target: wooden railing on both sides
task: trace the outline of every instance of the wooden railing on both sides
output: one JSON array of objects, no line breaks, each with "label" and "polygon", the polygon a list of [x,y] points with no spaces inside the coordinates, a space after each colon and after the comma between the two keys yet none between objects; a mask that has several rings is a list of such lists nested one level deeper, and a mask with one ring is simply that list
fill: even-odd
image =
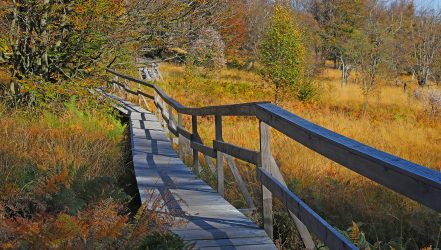
[{"label": "wooden railing on both sides", "polygon": [[[117,86],[125,92],[125,98],[129,94],[136,95],[140,104],[142,100],[147,106],[146,98],[153,99],[157,116],[163,119],[165,129],[169,131],[173,144],[173,136],[178,137],[178,150],[181,157],[184,140],[189,140],[193,153],[193,167],[198,173],[200,169],[198,154],[202,153],[212,166],[210,157],[216,159],[216,167],[210,166],[217,174],[217,190],[223,197],[224,191],[224,165],[223,156],[226,158],[241,191],[248,205],[251,209],[255,208],[251,197],[231,157],[256,165],[256,176],[261,185],[264,228],[269,237],[273,237],[273,213],[272,201],[273,197],[279,199],[292,216],[306,248],[312,250],[315,246],[309,231],[313,232],[321,242],[332,249],[357,249],[353,244],[322,218],[298,197],[287,188],[282,175],[271,153],[270,144],[270,128],[274,129],[314,151],[371,180],[412,199],[436,211],[441,213],[441,172],[416,164],[390,154],[381,151],[331,131],[305,120],[283,109],[268,102],[260,102],[193,108],[184,106],[166,94],[162,89],[152,82],[143,81],[130,76],[119,73],[111,68],[106,70],[115,77],[108,83],[113,84],[114,90]],[[248,116],[255,117],[259,120],[260,134],[260,151],[255,151],[237,146],[223,141],[222,126],[222,116]],[[198,133],[198,119],[202,116],[215,116],[215,137],[212,148],[204,145]],[[191,115],[192,131],[187,131],[182,124],[182,115]],[[154,96],[141,92],[141,85],[150,88],[154,91]],[[138,89],[134,91],[127,87],[127,80],[138,84]],[[178,115],[178,120],[173,115],[173,109]],[[119,82],[121,77],[125,83]]]}]

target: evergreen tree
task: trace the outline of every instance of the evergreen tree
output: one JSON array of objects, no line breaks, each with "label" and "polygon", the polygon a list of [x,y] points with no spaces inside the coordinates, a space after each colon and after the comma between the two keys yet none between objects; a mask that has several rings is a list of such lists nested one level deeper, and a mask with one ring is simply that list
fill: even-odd
[{"label": "evergreen tree", "polygon": [[302,35],[298,28],[294,25],[294,21],[289,10],[280,4],[275,4],[274,11],[269,26],[265,33],[259,50],[260,60],[264,67],[263,71],[264,75],[270,78],[275,85],[276,90],[275,95],[275,103],[278,103],[280,95],[280,89],[283,87],[292,87],[294,90],[299,91],[301,86],[304,73],[305,63],[305,49],[302,40]]}]

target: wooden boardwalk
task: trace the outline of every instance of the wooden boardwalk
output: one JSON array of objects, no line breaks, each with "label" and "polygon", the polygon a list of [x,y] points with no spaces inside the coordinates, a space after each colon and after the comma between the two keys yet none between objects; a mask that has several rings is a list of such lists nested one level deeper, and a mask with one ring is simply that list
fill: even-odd
[{"label": "wooden boardwalk", "polygon": [[184,222],[172,227],[172,231],[187,241],[195,242],[195,249],[277,249],[264,230],[258,227],[245,216],[223,198],[207,184],[196,176],[181,160],[172,147],[160,122],[154,114],[140,107],[111,94],[106,94],[107,96],[119,102],[119,109],[130,118],[130,128],[133,162],[137,183],[140,193],[141,201],[153,204],[156,196],[161,198],[164,203],[164,210]]},{"label": "wooden boardwalk", "polygon": [[[155,82],[147,82],[111,69],[106,70],[113,75],[113,80],[108,81],[108,87],[113,86],[113,90],[121,90],[127,99],[129,94],[149,106],[147,99],[152,100],[157,118],[161,116],[163,126],[174,136],[179,137],[178,143],[181,154],[184,138],[189,142],[192,153],[193,167],[199,173],[199,155],[216,160],[216,166],[210,164],[210,170],[217,175],[217,190],[220,195],[224,193],[224,159],[225,157],[249,209],[256,208],[249,192],[234,163],[233,157],[255,166],[256,176],[261,192],[263,226],[268,239],[265,234],[187,169],[177,157],[160,124],[154,115],[131,104],[119,99],[131,118],[135,168],[137,172],[139,188],[154,192],[160,197],[173,197],[167,209],[183,214],[188,222],[187,226],[172,229],[187,240],[195,239],[199,247],[237,248],[236,244],[244,248],[255,249],[259,248],[268,249],[275,247],[268,238],[273,238],[273,198],[278,199],[288,211],[302,239],[305,249],[316,249],[317,240],[313,240],[312,232],[321,243],[332,249],[358,249],[353,243],[319,215],[287,187],[279,167],[271,152],[271,129],[278,132],[348,169],[436,211],[441,213],[441,172],[414,163],[371,147],[312,123],[282,108],[267,102],[259,102],[188,108],[166,94]],[[253,117],[258,120],[260,148],[256,151],[223,141],[222,117],[238,117],[242,116]],[[205,145],[198,134],[198,117],[214,117],[215,133],[212,146]],[[182,115],[191,116],[191,130],[187,130],[182,124]],[[153,90],[153,95],[142,91],[141,86]],[[178,120],[174,118],[173,112],[177,113]],[[137,90],[133,89],[133,83],[137,84]]]}]

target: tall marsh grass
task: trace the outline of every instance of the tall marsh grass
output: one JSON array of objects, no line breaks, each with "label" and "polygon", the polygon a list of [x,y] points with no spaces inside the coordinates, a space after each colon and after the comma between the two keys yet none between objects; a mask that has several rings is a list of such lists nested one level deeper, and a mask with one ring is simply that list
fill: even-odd
[{"label": "tall marsh grass", "polygon": [[[415,249],[431,246],[436,249],[440,244],[441,215],[436,213],[349,170],[327,159],[273,130],[271,143],[272,151],[287,181],[290,188],[333,225],[343,230],[363,230],[372,248],[387,249]],[[428,167],[441,171],[441,118],[427,114],[422,104],[410,95],[415,87],[411,85],[407,92],[383,80],[368,97],[368,113],[363,112],[364,97],[359,86],[353,83],[340,88],[340,74],[337,70],[327,69],[314,79],[320,87],[320,98],[309,102],[300,102],[288,96],[280,105],[284,108],[312,122],[376,148]],[[189,106],[202,106],[268,100],[273,100],[274,89],[256,74],[233,69],[224,69],[215,78],[194,72],[189,73],[182,67],[164,63],[161,67],[164,79],[159,83],[167,93],[183,104]],[[252,118],[224,117],[223,124],[223,134],[226,141],[247,148],[258,150],[259,145],[258,122]],[[199,132],[205,143],[209,145],[214,138],[214,117],[206,117],[199,119]],[[240,170],[258,202],[258,191],[253,168],[247,164],[240,163]],[[231,201],[241,201],[241,196],[238,192],[231,175],[227,174],[227,184],[234,188],[227,188],[226,196]],[[184,125],[190,129],[190,117],[184,116]]]}]

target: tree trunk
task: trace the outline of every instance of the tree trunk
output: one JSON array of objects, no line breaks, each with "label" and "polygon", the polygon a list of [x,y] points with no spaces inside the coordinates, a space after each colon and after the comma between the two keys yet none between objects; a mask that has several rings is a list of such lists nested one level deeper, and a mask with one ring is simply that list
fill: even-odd
[{"label": "tree trunk", "polygon": [[49,38],[48,40],[47,25],[48,13],[49,9],[49,5],[50,1],[48,0],[44,0],[43,4],[44,12],[40,23],[42,32],[41,33],[41,37],[42,41],[43,49],[41,57],[41,75],[42,75],[44,79],[48,80],[49,78],[48,54],[48,44]]},{"label": "tree trunk", "polygon": [[366,93],[364,96],[364,100],[362,112],[363,116],[366,116],[367,114],[369,102],[368,104],[368,96]]},{"label": "tree trunk", "polygon": [[275,86],[275,95],[274,99],[275,105],[278,105],[279,99],[280,98],[279,95],[280,87],[278,83],[276,83]]}]

